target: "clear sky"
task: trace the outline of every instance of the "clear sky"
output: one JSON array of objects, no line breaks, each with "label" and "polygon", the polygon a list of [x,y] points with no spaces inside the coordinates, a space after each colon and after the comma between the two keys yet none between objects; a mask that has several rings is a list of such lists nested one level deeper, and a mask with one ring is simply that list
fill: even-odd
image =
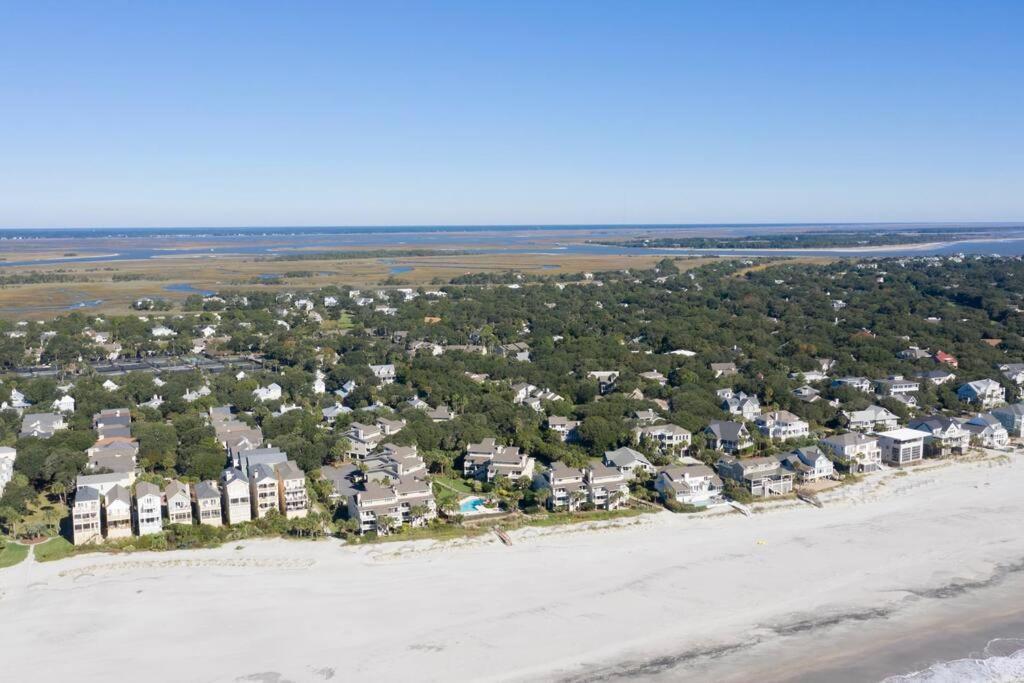
[{"label": "clear sky", "polygon": [[0,11],[0,226],[169,226],[818,221],[1024,220],[1024,1],[685,2],[601,1],[361,2],[53,2],[4,2]]}]

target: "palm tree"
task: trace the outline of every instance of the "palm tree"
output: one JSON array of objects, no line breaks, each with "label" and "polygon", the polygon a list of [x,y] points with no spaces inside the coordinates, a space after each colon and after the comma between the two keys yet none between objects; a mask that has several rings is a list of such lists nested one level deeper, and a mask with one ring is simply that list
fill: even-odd
[{"label": "palm tree", "polygon": [[66,500],[67,488],[65,484],[61,482],[57,481],[52,483],[50,488],[52,493],[58,496],[60,500],[62,505],[67,505]]}]

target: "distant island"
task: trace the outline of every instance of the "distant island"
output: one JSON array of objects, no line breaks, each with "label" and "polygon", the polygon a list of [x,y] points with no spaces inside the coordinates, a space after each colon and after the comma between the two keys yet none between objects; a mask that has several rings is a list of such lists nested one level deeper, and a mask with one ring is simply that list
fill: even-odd
[{"label": "distant island", "polygon": [[972,230],[934,229],[875,232],[862,230],[793,232],[738,236],[682,236],[651,238],[647,237],[637,237],[625,240],[595,240],[590,243],[612,246],[644,248],[736,249],[794,249],[895,246],[901,245],[970,240],[991,236],[995,230],[987,228],[983,231]]}]

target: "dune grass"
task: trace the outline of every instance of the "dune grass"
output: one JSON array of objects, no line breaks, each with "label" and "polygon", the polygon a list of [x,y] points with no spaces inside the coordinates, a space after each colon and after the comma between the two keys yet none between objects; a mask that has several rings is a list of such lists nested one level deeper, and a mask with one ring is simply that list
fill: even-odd
[{"label": "dune grass", "polygon": [[7,568],[18,564],[26,558],[29,550],[29,546],[16,543],[11,541],[7,541],[5,547],[0,552],[0,568]]}]

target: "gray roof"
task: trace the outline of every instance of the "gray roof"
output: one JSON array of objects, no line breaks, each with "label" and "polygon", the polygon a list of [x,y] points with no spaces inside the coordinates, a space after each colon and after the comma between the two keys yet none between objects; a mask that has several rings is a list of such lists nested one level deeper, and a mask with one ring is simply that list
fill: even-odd
[{"label": "gray roof", "polygon": [[211,480],[197,482],[194,487],[195,495],[196,499],[220,498],[220,492],[216,482]]},{"label": "gray roof", "polygon": [[282,479],[301,479],[305,477],[305,473],[298,467],[296,461],[286,461],[286,462],[278,464],[275,469]]},{"label": "gray roof", "polygon": [[605,462],[616,467],[622,467],[631,465],[637,462],[650,466],[649,460],[641,453],[633,449],[626,447],[622,447],[612,451],[608,451],[604,453]]},{"label": "gray roof", "polygon": [[85,502],[93,500],[99,501],[99,493],[97,489],[90,487],[84,487],[78,489],[75,494],[75,498],[76,502]]},{"label": "gray roof", "polygon": [[739,441],[741,432],[745,430],[745,426],[740,423],[732,421],[712,421],[707,428],[719,439],[729,441]]},{"label": "gray roof", "polygon": [[[108,505],[116,501],[120,501],[130,506],[131,500],[129,492],[124,487],[119,484],[112,487],[105,495],[105,504]],[[87,489],[91,491],[96,489]]]},{"label": "gray roof", "polygon": [[153,495],[160,496],[161,494],[160,488],[154,484],[145,481],[141,481],[136,486],[136,497],[139,498],[149,495]]}]

